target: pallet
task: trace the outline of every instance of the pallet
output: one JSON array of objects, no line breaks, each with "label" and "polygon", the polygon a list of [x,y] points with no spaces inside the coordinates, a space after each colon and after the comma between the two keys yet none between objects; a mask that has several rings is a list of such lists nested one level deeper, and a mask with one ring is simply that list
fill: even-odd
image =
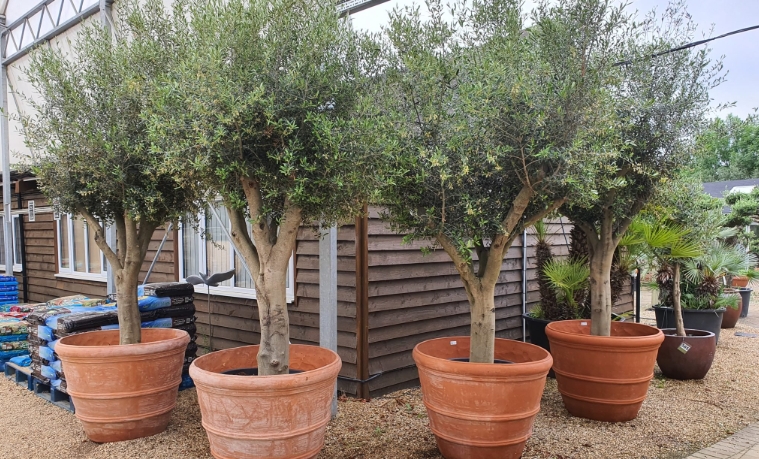
[{"label": "pallet", "polygon": [[14,380],[18,385],[26,388],[31,391],[33,388],[33,378],[31,374],[31,367],[22,367],[10,362],[5,362],[5,375],[7,379]]},{"label": "pallet", "polygon": [[49,402],[72,413],[75,413],[75,408],[73,402],[68,394],[52,387],[50,384],[33,377],[33,390],[36,395]]}]

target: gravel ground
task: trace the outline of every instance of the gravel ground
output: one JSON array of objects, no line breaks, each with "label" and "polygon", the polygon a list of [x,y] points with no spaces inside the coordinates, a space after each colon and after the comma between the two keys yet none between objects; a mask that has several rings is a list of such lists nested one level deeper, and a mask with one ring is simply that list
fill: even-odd
[{"label": "gravel ground", "polygon": [[[723,330],[714,364],[706,379],[702,381],[682,382],[664,379],[657,370],[638,418],[632,422],[611,424],[573,418],[565,411],[554,380],[548,380],[532,438],[528,442],[523,458],[680,458],[729,436],[759,418],[759,398],[754,394],[759,380],[759,339],[734,336],[736,331],[759,334],[759,300],[752,301],[753,317],[741,320],[735,330]],[[40,459],[49,457],[105,459],[138,458],[209,458],[208,443],[202,427],[194,389],[180,392],[173,420],[166,432],[149,438],[112,444],[96,444],[88,441],[74,415],[48,403],[4,378],[0,378],[0,456],[9,459]],[[419,389],[409,389],[367,402],[353,399],[340,399],[338,417],[329,425],[325,447],[318,459],[346,458],[361,459],[423,459],[442,458],[436,450]],[[644,312],[647,323],[652,323],[653,311]]]}]

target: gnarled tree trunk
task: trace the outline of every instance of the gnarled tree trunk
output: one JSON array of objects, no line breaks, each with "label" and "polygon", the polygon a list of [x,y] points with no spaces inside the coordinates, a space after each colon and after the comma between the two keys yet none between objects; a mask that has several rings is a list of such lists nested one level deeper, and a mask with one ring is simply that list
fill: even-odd
[{"label": "gnarled tree trunk", "polygon": [[467,283],[467,292],[470,298],[471,320],[470,362],[477,363],[493,363],[494,359],[495,325],[495,309],[494,296],[495,284],[487,285],[479,282],[479,285],[470,287]]},{"label": "gnarled tree trunk", "polygon": [[683,319],[681,303],[680,281],[681,275],[680,264],[675,261],[673,268],[674,268],[673,291],[673,301],[677,336],[685,337],[686,336]]},{"label": "gnarled tree trunk", "polygon": [[286,277],[287,259],[283,269],[274,269],[262,266],[261,272],[256,279],[256,296],[259,315],[261,334],[259,351],[257,356],[259,375],[289,374],[289,322],[286,298]]},{"label": "gnarled tree trunk", "polygon": [[613,261],[614,249],[612,241],[595,240],[591,239],[589,244],[590,260],[590,279],[591,334],[598,336],[610,336],[612,307],[611,280],[611,270]]},{"label": "gnarled tree trunk", "polygon": [[133,269],[129,270],[125,269],[117,269],[115,272],[115,279],[117,298],[117,310],[120,334],[120,344],[135,344],[141,342],[141,317],[138,305],[137,289],[139,269],[136,274]]}]

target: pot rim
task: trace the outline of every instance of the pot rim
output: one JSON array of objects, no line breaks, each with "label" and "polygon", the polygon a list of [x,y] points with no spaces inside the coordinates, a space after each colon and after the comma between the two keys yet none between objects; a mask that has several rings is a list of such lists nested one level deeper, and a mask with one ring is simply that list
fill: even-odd
[{"label": "pot rim", "polygon": [[525,319],[547,324],[553,322],[552,320],[540,318],[537,318],[530,316],[530,313],[524,313],[520,316]]},{"label": "pot rim", "polygon": [[638,348],[649,345],[658,347],[664,339],[663,333],[657,328],[645,324],[630,322],[612,322],[612,327],[623,328],[635,328],[648,331],[648,333],[635,336],[620,335],[600,336],[573,332],[565,328],[571,323],[586,322],[589,330],[591,321],[588,319],[575,319],[577,320],[556,321],[547,325],[546,332],[550,342],[552,338],[555,340],[561,340],[573,342],[579,345],[586,345],[603,347],[603,345],[621,348]]},{"label": "pot rim", "polygon": [[318,346],[298,344],[290,344],[290,355],[293,351],[318,352],[330,353],[333,358],[329,363],[323,366],[293,374],[273,375],[258,375],[253,377],[245,375],[233,375],[207,370],[198,366],[198,363],[203,364],[208,360],[218,357],[220,353],[232,353],[239,352],[244,349],[259,348],[259,345],[243,346],[216,351],[205,354],[193,360],[189,369],[190,375],[195,384],[216,389],[244,390],[249,391],[256,390],[279,391],[314,385],[333,378],[338,374],[342,366],[342,361],[338,354],[329,349]]},{"label": "pot rim", "polygon": [[665,332],[671,332],[676,333],[676,328],[664,328],[660,329],[664,335],[665,339],[683,338],[690,339],[708,339],[717,336],[713,332],[705,330],[686,328],[685,331],[687,333],[694,332],[698,332],[703,333],[702,335],[681,337],[674,334],[669,334]]},{"label": "pot rim", "polygon": [[87,345],[71,343],[69,341],[78,341],[84,338],[101,335],[104,340],[106,336],[119,335],[120,330],[99,330],[82,333],[61,338],[56,348],[56,352],[63,360],[74,358],[113,358],[155,354],[161,352],[186,347],[190,341],[190,336],[186,331],[172,328],[141,328],[142,336],[154,334],[173,334],[170,338],[125,345],[119,344]]},{"label": "pot rim", "polygon": [[[726,310],[725,306],[717,309],[694,309],[682,307],[682,312],[707,313],[714,313],[727,311]],[[651,308],[669,311],[674,311],[674,308],[659,305],[655,305]]]},{"label": "pot rim", "polygon": [[514,347],[525,347],[544,356],[540,359],[524,362],[515,362],[510,364],[478,363],[454,361],[421,351],[422,346],[436,341],[465,340],[470,340],[471,336],[449,336],[426,340],[417,344],[413,349],[412,356],[417,366],[445,372],[470,376],[497,377],[528,376],[548,372],[553,364],[553,359],[550,353],[537,345],[509,339],[495,338],[496,342],[505,343]]}]

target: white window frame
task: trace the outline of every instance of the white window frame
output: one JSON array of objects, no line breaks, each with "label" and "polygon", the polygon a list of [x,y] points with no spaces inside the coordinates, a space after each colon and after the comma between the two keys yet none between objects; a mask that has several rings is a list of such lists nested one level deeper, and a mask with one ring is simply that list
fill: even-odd
[{"label": "white window frame", "polygon": [[[11,227],[12,229],[11,233],[13,253],[12,252],[13,260],[13,272],[20,272],[24,269],[21,261],[16,259],[16,251],[17,245],[21,242],[17,240],[15,232],[16,222],[20,223],[19,218],[21,218],[21,214],[12,215],[12,223]],[[4,232],[5,231],[4,216],[0,214],[0,230]],[[6,273],[5,263],[0,266],[0,272]]]},{"label": "white window frame", "polygon": [[[186,243],[197,243],[199,266],[207,266],[206,221],[206,215],[203,211],[197,216],[199,224],[198,228],[195,232],[196,236],[196,241],[185,241],[183,227],[183,222],[179,223],[178,233],[179,237],[178,243],[179,249],[178,259],[179,265],[180,281],[185,282],[184,249]],[[221,285],[223,286],[212,287],[210,291],[211,295],[215,295],[227,297],[251,299],[257,299],[255,288],[247,288]],[[288,264],[288,281],[289,285],[286,289],[286,299],[287,303],[293,303],[295,298],[294,256],[291,255]],[[199,294],[208,294],[208,286],[202,285],[195,285],[195,292]],[[230,252],[230,266],[234,266],[234,259],[236,252],[233,242],[229,241],[232,249]],[[245,268],[250,272],[242,256],[239,256],[240,260]],[[235,280],[234,275],[230,281],[233,285]],[[232,228],[227,228],[230,233]]]},{"label": "white window frame", "polygon": [[85,272],[79,272],[74,269],[74,252],[73,229],[75,215],[69,214],[64,214],[67,216],[68,234],[68,240],[66,241],[69,257],[69,268],[62,267],[61,260],[61,252],[59,248],[62,243],[60,239],[61,231],[61,219],[56,219],[56,240],[59,245],[56,249],[57,257],[56,261],[58,272],[54,277],[58,277],[103,282],[107,282],[107,262],[102,251],[98,248],[101,258],[101,271],[98,273],[90,273],[89,248],[89,227],[85,220],[80,217],[76,222],[84,225],[84,234]]}]

